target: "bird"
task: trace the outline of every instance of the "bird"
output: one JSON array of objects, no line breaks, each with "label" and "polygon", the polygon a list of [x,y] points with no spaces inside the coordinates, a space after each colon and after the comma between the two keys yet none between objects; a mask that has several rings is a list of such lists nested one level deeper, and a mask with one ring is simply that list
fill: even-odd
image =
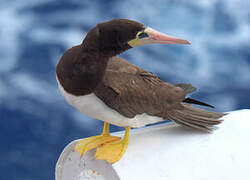
[{"label": "bird", "polygon": [[[133,20],[125,19],[113,19],[108,21],[99,23],[89,31],[80,45],[77,45],[65,51],[58,63],[56,69],[56,77],[60,91],[68,103],[87,116],[104,121],[104,125],[102,134],[82,139],[77,143],[74,149],[81,157],[88,151],[96,148],[95,159],[105,160],[112,164],[119,161],[126,151],[129,142],[130,128],[137,128],[163,121],[170,120],[183,126],[204,131],[211,132],[217,125],[223,121],[221,118],[225,115],[224,113],[209,111],[192,106],[192,104],[203,106],[213,107],[213,106],[186,96],[197,89],[190,84],[181,83],[179,84],[171,84],[162,80],[151,72],[137,66],[120,57],[118,55],[134,47],[149,44],[177,44],[190,45],[189,41],[162,33]],[[123,138],[110,135],[109,128],[110,124],[126,128]]]}]

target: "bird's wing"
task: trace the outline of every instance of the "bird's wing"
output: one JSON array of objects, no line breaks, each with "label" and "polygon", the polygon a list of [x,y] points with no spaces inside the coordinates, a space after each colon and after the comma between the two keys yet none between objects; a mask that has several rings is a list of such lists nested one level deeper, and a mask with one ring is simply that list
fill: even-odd
[{"label": "bird's wing", "polygon": [[167,113],[172,110],[180,110],[184,108],[181,104],[185,97],[186,91],[181,87],[177,86],[166,83],[161,80],[156,76],[150,72],[144,70],[130,63],[125,60],[118,57],[114,57],[109,60],[102,82],[99,85],[94,92],[106,105],[115,110],[121,114],[126,117],[131,118],[138,114],[146,113],[152,115],[167,118]]}]

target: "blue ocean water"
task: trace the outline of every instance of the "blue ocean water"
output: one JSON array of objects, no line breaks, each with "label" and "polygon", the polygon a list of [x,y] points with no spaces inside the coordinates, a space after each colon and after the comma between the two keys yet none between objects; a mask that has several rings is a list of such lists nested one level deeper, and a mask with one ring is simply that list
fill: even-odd
[{"label": "blue ocean water", "polygon": [[[129,0],[125,1],[107,0],[100,1],[94,0],[89,1],[77,0],[66,1],[52,0],[30,0],[22,1],[14,0],[10,1],[0,0],[0,138],[0,176],[10,180],[37,180],[53,179],[55,163],[63,147],[72,140],[97,134],[101,132],[102,125],[100,121],[89,118],[81,114],[67,104],[59,93],[55,77],[55,67],[63,52],[68,48],[81,43],[87,31],[97,23],[115,18],[127,18],[135,20],[162,32],[189,40],[193,44],[189,46],[163,45],[149,45],[132,49],[121,55],[133,63],[156,74],[166,81],[173,83],[191,83],[199,89],[191,96],[214,105],[217,111],[228,111],[250,107],[250,0],[205,0],[201,1],[167,0]],[[112,132],[122,129],[112,126]]]}]

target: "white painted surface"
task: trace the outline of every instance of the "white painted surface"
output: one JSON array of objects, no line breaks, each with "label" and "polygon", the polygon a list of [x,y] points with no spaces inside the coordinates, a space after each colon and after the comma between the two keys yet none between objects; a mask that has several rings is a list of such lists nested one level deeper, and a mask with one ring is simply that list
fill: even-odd
[{"label": "white painted surface", "polygon": [[81,96],[75,96],[65,91],[58,80],[57,78],[58,85],[61,93],[65,98],[69,104],[70,104],[82,113],[90,117],[104,121],[108,122],[115,125],[124,127],[128,126],[137,128],[138,127],[142,127],[148,124],[153,124],[157,122],[164,121],[164,119],[154,116],[150,116],[145,113],[138,115],[137,115],[133,118],[128,118],[120,114],[116,111],[110,108],[104,103],[93,93],[87,95]]},{"label": "white painted surface", "polygon": [[[112,166],[104,161],[99,161],[94,159],[94,153],[92,152],[80,158],[76,153],[72,151],[76,141],[72,144],[66,147],[60,158],[60,162],[58,161],[56,174],[58,178],[58,165],[62,168],[68,163],[66,159],[62,164],[62,158],[67,159],[70,155],[74,154],[77,158],[70,163],[80,165],[72,171],[71,165],[63,170],[64,176],[68,176],[67,180],[71,180],[73,174],[79,177],[79,173],[87,168],[88,164],[92,164],[90,169],[96,168],[98,172],[104,179],[111,180],[116,180],[120,178],[122,180],[136,180],[140,179],[145,180],[178,180],[182,179],[189,180],[220,180],[224,179],[231,180],[239,179],[243,180],[250,179],[250,110],[243,110],[233,112],[226,116],[224,121],[214,133],[206,133],[184,128],[174,124],[162,124],[132,131],[129,145],[127,151],[121,160]],[[91,163],[87,162],[84,158],[92,159]],[[94,179],[94,177],[88,176],[89,180]],[[61,177],[56,180],[65,180]],[[84,161],[86,163],[79,163]]]}]

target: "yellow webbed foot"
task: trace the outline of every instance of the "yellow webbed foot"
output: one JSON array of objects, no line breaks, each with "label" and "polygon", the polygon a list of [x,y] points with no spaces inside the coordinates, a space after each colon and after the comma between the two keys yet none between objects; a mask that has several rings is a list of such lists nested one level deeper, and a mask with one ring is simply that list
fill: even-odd
[{"label": "yellow webbed foot", "polygon": [[105,160],[106,160],[110,163],[114,163],[118,161],[119,161],[126,151],[129,141],[129,133],[130,129],[131,128],[127,127],[125,133],[124,138],[120,140],[108,143],[106,143],[98,147],[96,153],[96,159]]},{"label": "yellow webbed foot", "polygon": [[106,143],[107,143],[111,142],[116,141],[121,139],[119,137],[111,136],[105,136],[101,135],[99,136],[95,136],[83,139],[78,142],[74,149],[75,151],[79,153],[79,155],[83,155],[88,151]]},{"label": "yellow webbed foot", "polygon": [[97,136],[89,137],[90,138],[85,138],[79,141],[75,147],[74,150],[79,153],[78,154],[82,156],[83,155],[88,151],[92,149],[97,148],[97,147],[111,142],[120,140],[121,138],[114,136],[110,136],[109,131],[109,124],[105,122],[104,125],[103,133],[101,135]]}]

